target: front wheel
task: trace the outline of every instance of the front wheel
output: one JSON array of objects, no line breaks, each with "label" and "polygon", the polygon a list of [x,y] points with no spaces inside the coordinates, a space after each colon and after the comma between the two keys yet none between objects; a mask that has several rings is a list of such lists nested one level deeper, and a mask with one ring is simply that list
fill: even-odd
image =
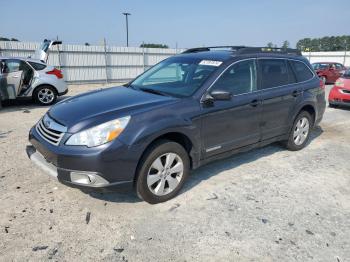
[{"label": "front wheel", "polygon": [[57,99],[57,92],[53,87],[46,85],[45,86],[41,86],[34,91],[33,94],[33,99],[38,103],[41,105],[51,105],[55,103]]},{"label": "front wheel", "polygon": [[138,170],[136,185],[136,190],[139,197],[149,203],[154,204],[167,201],[177,195],[184,183],[189,173],[190,165],[189,157],[185,149],[180,144],[166,140],[161,140],[149,148],[141,160]]},{"label": "front wheel", "polygon": [[290,133],[288,141],[286,141],[286,148],[292,151],[295,151],[303,149],[306,145],[310,137],[310,135],[311,129],[313,125],[313,121],[311,116],[308,112],[304,111],[302,111],[296,118],[293,125],[292,129]]}]

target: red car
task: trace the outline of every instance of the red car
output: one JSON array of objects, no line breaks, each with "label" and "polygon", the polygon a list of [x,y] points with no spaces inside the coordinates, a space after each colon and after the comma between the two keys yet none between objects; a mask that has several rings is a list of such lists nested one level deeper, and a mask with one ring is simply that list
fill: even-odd
[{"label": "red car", "polygon": [[335,83],[329,94],[328,100],[329,102],[329,106],[332,107],[340,105],[350,106],[350,70],[347,70]]},{"label": "red car", "polygon": [[339,63],[333,62],[319,62],[317,63],[313,63],[312,65],[317,74],[324,83],[335,83],[336,80],[343,74],[346,69],[347,68],[343,65]]}]

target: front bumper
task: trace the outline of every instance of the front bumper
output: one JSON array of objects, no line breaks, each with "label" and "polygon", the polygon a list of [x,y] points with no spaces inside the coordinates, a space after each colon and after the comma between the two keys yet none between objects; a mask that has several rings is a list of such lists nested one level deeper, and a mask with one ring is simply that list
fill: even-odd
[{"label": "front bumper", "polygon": [[345,90],[339,87],[333,87],[331,90],[328,98],[329,104],[333,105],[346,106],[350,106],[350,95],[349,90]]},{"label": "front bumper", "polygon": [[137,160],[133,159],[134,155],[131,153],[132,157],[128,152],[128,148],[119,142],[113,146],[109,145],[105,145],[98,149],[74,147],[68,148],[65,146],[55,146],[50,144],[45,141],[38,135],[36,130],[32,128],[29,135],[29,140],[32,145],[26,147],[26,151],[28,156],[32,162],[45,172],[62,183],[69,186],[82,189],[89,189],[101,191],[127,191],[133,188],[134,175],[137,164]]},{"label": "front bumper", "polygon": [[332,100],[334,101],[329,101],[330,106],[331,105],[338,106],[345,106],[350,107],[350,100],[344,100],[346,101],[340,100]]}]

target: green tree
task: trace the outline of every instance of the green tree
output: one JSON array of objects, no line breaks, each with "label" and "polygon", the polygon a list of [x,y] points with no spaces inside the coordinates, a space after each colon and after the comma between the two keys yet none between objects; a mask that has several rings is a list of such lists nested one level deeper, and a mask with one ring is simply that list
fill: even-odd
[{"label": "green tree", "polygon": [[274,44],[272,42],[268,42],[267,45],[267,47],[272,48],[274,47]]},{"label": "green tree", "polygon": [[341,51],[346,50],[349,48],[350,44],[350,35],[345,35],[341,36],[327,36],[320,38],[312,38],[314,39],[306,38],[302,39],[297,42],[297,47],[299,50],[306,51]]},{"label": "green tree", "polygon": [[14,41],[19,42],[19,40],[15,38],[11,38],[3,37],[0,36],[0,41]]},{"label": "green tree", "polygon": [[282,48],[289,48],[290,46],[290,45],[289,41],[285,40],[282,45]]},{"label": "green tree", "polygon": [[158,44],[148,43],[144,43],[140,45],[141,49],[142,47],[145,48],[169,48],[167,45],[163,44]]}]

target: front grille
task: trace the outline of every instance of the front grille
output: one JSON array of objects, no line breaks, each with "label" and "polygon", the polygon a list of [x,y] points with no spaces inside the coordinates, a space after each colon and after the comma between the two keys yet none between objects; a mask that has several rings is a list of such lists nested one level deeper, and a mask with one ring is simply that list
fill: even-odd
[{"label": "front grille", "polygon": [[[41,137],[46,141],[52,144],[58,146],[65,133],[62,131],[64,131],[64,127],[55,122],[50,118],[46,115],[37,123],[36,128],[36,130]],[[49,127],[45,126],[45,123],[49,123]],[[49,122],[46,121],[50,120],[49,121]],[[59,126],[59,128],[56,127]]]}]

